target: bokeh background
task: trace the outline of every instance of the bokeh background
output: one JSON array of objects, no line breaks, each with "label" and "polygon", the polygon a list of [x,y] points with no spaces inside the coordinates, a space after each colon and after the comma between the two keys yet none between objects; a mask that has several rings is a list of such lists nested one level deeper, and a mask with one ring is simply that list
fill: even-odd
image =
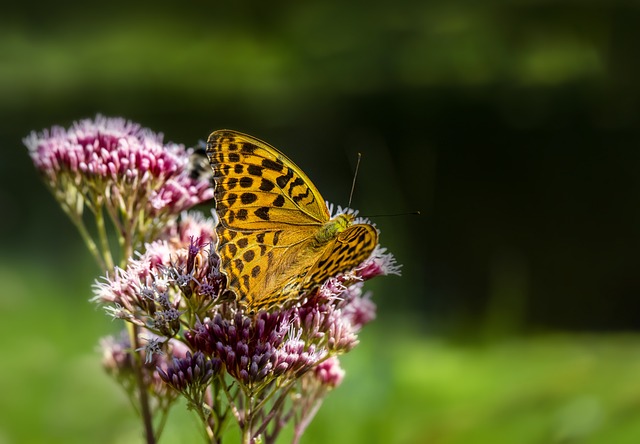
[{"label": "bokeh background", "polygon": [[[97,115],[122,116],[165,134],[165,139],[193,146],[215,129],[230,128],[253,134],[280,148],[309,174],[327,200],[343,205],[347,203],[357,151],[363,154],[353,205],[367,216],[421,211],[421,216],[372,217],[382,232],[381,241],[404,265],[402,277],[379,278],[369,284],[379,308],[378,319],[361,334],[361,345],[343,359],[348,374],[342,386],[331,394],[302,442],[309,443],[637,443],[640,439],[640,276],[637,265],[640,242],[640,57],[640,5],[626,0],[399,1],[217,2],[127,2],[116,0],[97,4],[82,2],[16,2],[4,5],[0,21],[0,310],[3,328],[0,373],[0,443],[140,442],[139,426],[119,388],[100,370],[97,339],[120,328],[89,303],[91,285],[98,272],[80,239],[37,176],[21,141],[29,132]],[[198,442],[196,421],[176,408],[164,442]]]}]

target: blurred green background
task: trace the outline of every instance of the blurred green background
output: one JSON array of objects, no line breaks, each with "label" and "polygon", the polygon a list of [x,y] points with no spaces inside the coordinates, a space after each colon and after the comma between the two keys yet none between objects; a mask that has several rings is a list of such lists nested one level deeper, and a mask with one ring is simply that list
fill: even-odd
[{"label": "blurred green background", "polygon": [[[342,387],[330,395],[303,443],[640,443],[640,358],[637,253],[640,246],[640,91],[639,76],[640,6],[632,1],[570,0],[338,2],[123,2],[16,2],[4,5],[0,21],[0,142],[5,156],[0,163],[0,310],[3,328],[0,379],[0,443],[140,442],[140,430],[123,395],[100,369],[97,338],[119,328],[87,301],[97,272],[75,231],[39,179],[20,140],[31,131],[100,114],[129,118],[165,135],[165,139],[193,145],[217,128],[232,128],[255,135],[280,148],[305,170],[328,200],[346,205],[357,151],[364,153],[353,204],[364,216],[421,210],[422,216],[373,217],[382,232],[381,241],[404,264],[403,277],[378,278],[369,285],[379,306],[378,319],[361,333],[361,345],[343,359],[348,373]],[[196,420],[176,409],[164,442],[197,442]]]}]

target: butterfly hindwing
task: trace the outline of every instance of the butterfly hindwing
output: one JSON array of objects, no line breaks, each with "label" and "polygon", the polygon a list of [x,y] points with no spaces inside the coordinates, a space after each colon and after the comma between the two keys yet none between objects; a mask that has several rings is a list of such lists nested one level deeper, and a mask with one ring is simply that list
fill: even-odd
[{"label": "butterfly hindwing", "polygon": [[307,277],[303,290],[312,289],[315,283],[321,283],[330,277],[346,272],[356,267],[365,261],[371,254],[377,244],[378,238],[377,230],[371,225],[367,224],[357,224],[349,227],[338,235],[335,240],[328,245],[322,255],[313,266]]}]

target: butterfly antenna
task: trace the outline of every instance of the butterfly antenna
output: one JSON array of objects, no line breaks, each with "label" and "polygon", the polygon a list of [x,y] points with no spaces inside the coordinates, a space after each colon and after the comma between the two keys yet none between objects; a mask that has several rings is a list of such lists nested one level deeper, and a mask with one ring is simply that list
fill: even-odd
[{"label": "butterfly antenna", "polygon": [[361,158],[361,153],[358,153],[358,156],[355,170],[353,178],[351,190],[347,207],[351,207],[351,204],[354,191],[360,162]]},{"label": "butterfly antenna", "polygon": [[408,212],[389,214],[385,214],[367,215],[363,217],[365,217],[369,218],[376,217],[393,217],[411,215],[421,215],[421,211],[410,211],[412,212]]}]

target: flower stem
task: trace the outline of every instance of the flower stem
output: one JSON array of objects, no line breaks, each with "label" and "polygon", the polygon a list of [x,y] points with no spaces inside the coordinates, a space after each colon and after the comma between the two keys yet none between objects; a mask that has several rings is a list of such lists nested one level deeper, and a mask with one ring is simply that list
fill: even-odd
[{"label": "flower stem", "polygon": [[[226,386],[225,382],[223,379],[221,386],[226,396],[228,403],[233,414],[236,419],[236,421],[240,423],[242,421],[242,417],[234,401],[235,397],[234,395],[233,397]],[[239,391],[236,391],[236,396],[238,392]]]},{"label": "flower stem", "polygon": [[242,444],[253,444],[253,432],[252,430],[253,426],[254,404],[254,399],[253,394],[243,390],[246,400],[244,408],[244,418],[242,430]]},{"label": "flower stem", "polygon": [[[144,424],[145,434],[147,444],[155,444],[156,442],[155,436],[153,428],[152,418],[147,391],[144,381],[142,370],[142,361],[139,353],[134,353],[134,370],[136,377],[139,393],[140,412]],[[133,350],[139,349],[140,345],[138,337],[138,331],[139,327],[131,323],[127,323],[127,325]]]},{"label": "flower stem", "polygon": [[197,405],[197,412],[201,420],[204,427],[205,435],[208,443],[214,444],[218,443],[216,435],[212,425],[209,419],[210,415],[207,414],[202,405]]},{"label": "flower stem", "polygon": [[156,432],[155,435],[156,435],[158,440],[159,440],[166,425],[168,419],[169,413],[169,409],[167,408],[163,408],[159,423],[158,424],[156,428]]},{"label": "flower stem", "polygon": [[103,206],[101,202],[96,202],[95,221],[101,246],[104,262],[108,270],[112,270],[114,267],[114,263],[109,244],[107,231],[105,224],[103,210]]},{"label": "flower stem", "polygon": [[85,205],[87,202],[82,192],[73,183],[69,183],[69,191],[65,194],[60,194],[50,183],[48,187],[60,204],[62,208],[79,232],[88,249],[95,259],[101,270],[106,271],[106,265],[97,245],[89,233],[84,223],[82,216]]},{"label": "flower stem", "polygon": [[289,391],[296,381],[292,380],[284,386],[277,389],[280,393],[279,397],[275,400],[269,412],[264,419],[261,425],[256,432],[257,435],[264,433],[270,422],[276,415],[289,394]]},{"label": "flower stem", "polygon": [[66,205],[62,205],[62,207],[78,230],[82,238],[91,254],[92,254],[101,270],[106,271],[107,269],[104,259],[100,253],[99,249],[86,228],[81,216],[78,215],[68,209]]},{"label": "flower stem", "polygon": [[310,410],[304,413],[300,422],[295,426],[294,431],[294,436],[292,440],[292,444],[298,444],[303,434],[315,416],[322,404],[322,398],[320,397],[313,405]]}]

